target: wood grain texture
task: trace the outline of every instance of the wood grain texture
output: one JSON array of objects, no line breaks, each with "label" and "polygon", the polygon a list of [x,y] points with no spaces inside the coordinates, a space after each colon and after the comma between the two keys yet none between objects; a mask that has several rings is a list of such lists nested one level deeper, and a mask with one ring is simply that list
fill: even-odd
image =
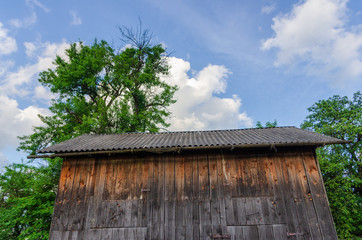
[{"label": "wood grain texture", "polygon": [[59,186],[49,239],[234,239],[337,239],[333,223],[313,150],[309,148],[289,149],[255,151],[257,150],[234,151],[216,150],[158,154],[144,153],[94,157],[90,158],[69,158],[64,160],[59,182]]}]

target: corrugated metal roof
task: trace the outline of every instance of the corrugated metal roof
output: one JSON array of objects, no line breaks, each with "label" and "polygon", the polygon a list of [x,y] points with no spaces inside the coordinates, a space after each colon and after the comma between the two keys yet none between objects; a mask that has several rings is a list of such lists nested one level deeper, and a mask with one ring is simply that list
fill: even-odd
[{"label": "corrugated metal roof", "polygon": [[305,145],[318,146],[326,144],[341,143],[346,143],[346,141],[293,127],[278,127],[274,128],[266,128],[248,129],[226,130],[202,131],[168,132],[152,133],[135,133],[113,134],[86,134],[40,150],[38,153],[77,153],[86,152],[136,150],[164,150],[176,148],[188,149],[218,147],[255,147],[271,145],[280,146],[292,146]]}]

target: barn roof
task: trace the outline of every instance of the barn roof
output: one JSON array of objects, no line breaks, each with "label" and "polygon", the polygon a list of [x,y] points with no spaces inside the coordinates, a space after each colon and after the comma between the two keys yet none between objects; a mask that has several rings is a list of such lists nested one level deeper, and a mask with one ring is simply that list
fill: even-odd
[{"label": "barn roof", "polygon": [[81,154],[106,152],[112,151],[116,152],[135,151],[173,151],[176,149],[194,149],[217,148],[229,148],[279,146],[319,146],[329,144],[347,143],[346,141],[293,127],[277,127],[273,128],[263,128],[247,129],[225,130],[203,131],[166,132],[154,133],[134,133],[112,134],[86,134],[40,150],[37,153],[53,153],[57,155],[68,155],[65,153],[77,153]]}]

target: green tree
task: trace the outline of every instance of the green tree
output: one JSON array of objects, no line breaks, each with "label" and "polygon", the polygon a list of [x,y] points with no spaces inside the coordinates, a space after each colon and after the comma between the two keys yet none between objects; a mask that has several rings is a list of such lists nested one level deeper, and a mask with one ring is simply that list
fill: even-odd
[{"label": "green tree", "polygon": [[96,41],[90,46],[85,45],[81,42],[71,44],[70,48],[66,50],[66,58],[57,56],[54,63],[56,67],[54,70],[50,69],[41,73],[39,82],[57,96],[52,102],[50,109],[52,116],[40,116],[44,126],[35,127],[32,135],[19,137],[22,141],[19,148],[33,154],[38,150],[48,145],[60,142],[85,133],[110,133],[133,132],[155,132],[170,125],[165,120],[171,114],[166,108],[174,102],[173,95],[177,88],[169,85],[160,79],[170,71],[166,59],[165,50],[160,44],[152,45],[151,40],[152,35],[145,31],[138,33],[126,28],[121,28],[122,38],[128,47],[118,52],[105,41]]},{"label": "green tree", "polygon": [[331,209],[339,237],[343,239],[348,238],[352,238],[358,236],[362,236],[362,170],[361,156],[362,146],[362,94],[358,92],[354,94],[352,101],[346,97],[334,96],[326,100],[319,101],[307,109],[311,113],[300,127],[311,130],[316,132],[349,141],[351,142],[347,144],[340,144],[327,146],[317,149],[317,156],[319,160],[323,178],[328,196]]},{"label": "green tree", "polygon": [[[267,121],[265,124],[265,127],[270,128],[277,127],[278,123],[277,124],[277,120],[275,120],[272,122]],[[257,121],[256,126],[256,128],[262,128],[264,127],[261,122],[262,121]]]},{"label": "green tree", "polygon": [[[168,75],[169,67],[166,59],[166,50],[159,44],[151,44],[152,35],[148,30],[144,31],[140,28],[136,33],[132,29],[120,28],[122,37],[125,47],[118,51],[113,48],[105,41],[95,41],[90,47],[81,42],[71,44],[65,53],[66,57],[57,56],[54,62],[56,69],[49,69],[40,74],[39,81],[43,86],[48,87],[55,96],[51,103],[50,110],[52,114],[48,116],[39,116],[44,125],[36,127],[31,135],[19,137],[21,141],[19,149],[31,154],[42,148],[87,133],[114,133],[147,131],[155,132],[170,125],[165,121],[170,114],[167,107],[176,101],[172,98],[177,88],[162,81],[162,76]],[[58,159],[45,159],[41,166],[33,166],[29,164],[21,164],[8,166],[5,172],[0,175],[0,239],[48,239],[48,235],[62,160]]]},{"label": "green tree", "polygon": [[58,159],[53,159],[48,161],[46,165],[38,167],[31,166],[27,164],[15,164],[5,167],[5,172],[0,175],[0,239],[48,239],[48,236],[57,188],[54,183],[58,181],[61,163]]}]

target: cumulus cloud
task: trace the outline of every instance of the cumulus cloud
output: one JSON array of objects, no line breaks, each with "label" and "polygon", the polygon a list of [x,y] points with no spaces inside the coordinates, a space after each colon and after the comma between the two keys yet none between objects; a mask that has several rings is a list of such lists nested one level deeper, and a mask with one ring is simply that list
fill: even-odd
[{"label": "cumulus cloud", "polygon": [[0,85],[0,94],[2,93],[24,96],[32,93],[33,89],[26,88],[26,85],[30,84],[37,79],[39,73],[50,68],[54,68],[53,61],[57,55],[64,56],[65,49],[70,46],[64,40],[60,43],[52,43],[48,42],[42,43],[25,43],[26,51],[26,55],[31,56],[36,55],[36,62],[33,64],[28,64],[24,66],[20,66],[17,71],[5,73],[3,78],[2,85]]},{"label": "cumulus cloud", "polygon": [[340,82],[346,79],[355,79],[362,76],[362,31],[356,27],[347,27],[347,21],[346,14],[348,10],[346,4],[348,0],[306,0],[294,6],[291,12],[273,18],[273,23],[272,28],[275,32],[275,36],[263,41],[262,44],[262,50],[268,50],[272,48],[277,48],[277,59],[274,65],[279,66],[294,64],[307,64],[305,69],[309,73],[322,76],[326,76]]},{"label": "cumulus cloud", "polygon": [[8,35],[8,31],[0,21],[0,56],[3,55],[7,55],[17,51],[17,47],[16,40]]},{"label": "cumulus cloud", "polygon": [[72,10],[71,9],[70,14],[72,17],[72,19],[71,24],[74,25],[78,25],[82,24],[82,21],[80,17],[78,16],[76,11]]},{"label": "cumulus cloud", "polygon": [[34,90],[34,97],[37,99],[42,99],[47,101],[50,102],[50,100],[55,98],[56,97],[55,94],[51,93],[48,89],[40,85],[38,86],[36,86]]},{"label": "cumulus cloud", "polygon": [[251,127],[253,123],[252,119],[245,113],[240,113],[241,100],[236,94],[229,98],[216,96],[221,93],[225,93],[227,85],[226,79],[230,72],[224,66],[210,65],[204,68],[193,77],[187,76],[191,68],[189,62],[174,57],[170,57],[169,62],[171,66],[170,75],[166,80],[169,84],[177,85],[179,88],[175,95],[177,102],[169,108],[173,115],[170,122],[171,124],[170,130],[195,130],[218,129],[222,129],[244,127]]},{"label": "cumulus cloud", "polygon": [[49,115],[50,111],[47,109],[39,108],[34,106],[30,106],[23,109],[19,108],[17,101],[8,97],[4,95],[0,95],[0,127],[0,151],[4,149],[9,146],[14,146],[18,145],[18,141],[17,136],[20,136],[30,134],[33,126],[37,126],[41,125],[41,121],[38,117],[38,114]]},{"label": "cumulus cloud", "polygon": [[23,19],[15,18],[16,19],[11,19],[9,22],[13,27],[18,28],[25,28],[30,26],[36,23],[37,19],[37,16],[34,10],[33,9],[31,16],[27,17]]}]

